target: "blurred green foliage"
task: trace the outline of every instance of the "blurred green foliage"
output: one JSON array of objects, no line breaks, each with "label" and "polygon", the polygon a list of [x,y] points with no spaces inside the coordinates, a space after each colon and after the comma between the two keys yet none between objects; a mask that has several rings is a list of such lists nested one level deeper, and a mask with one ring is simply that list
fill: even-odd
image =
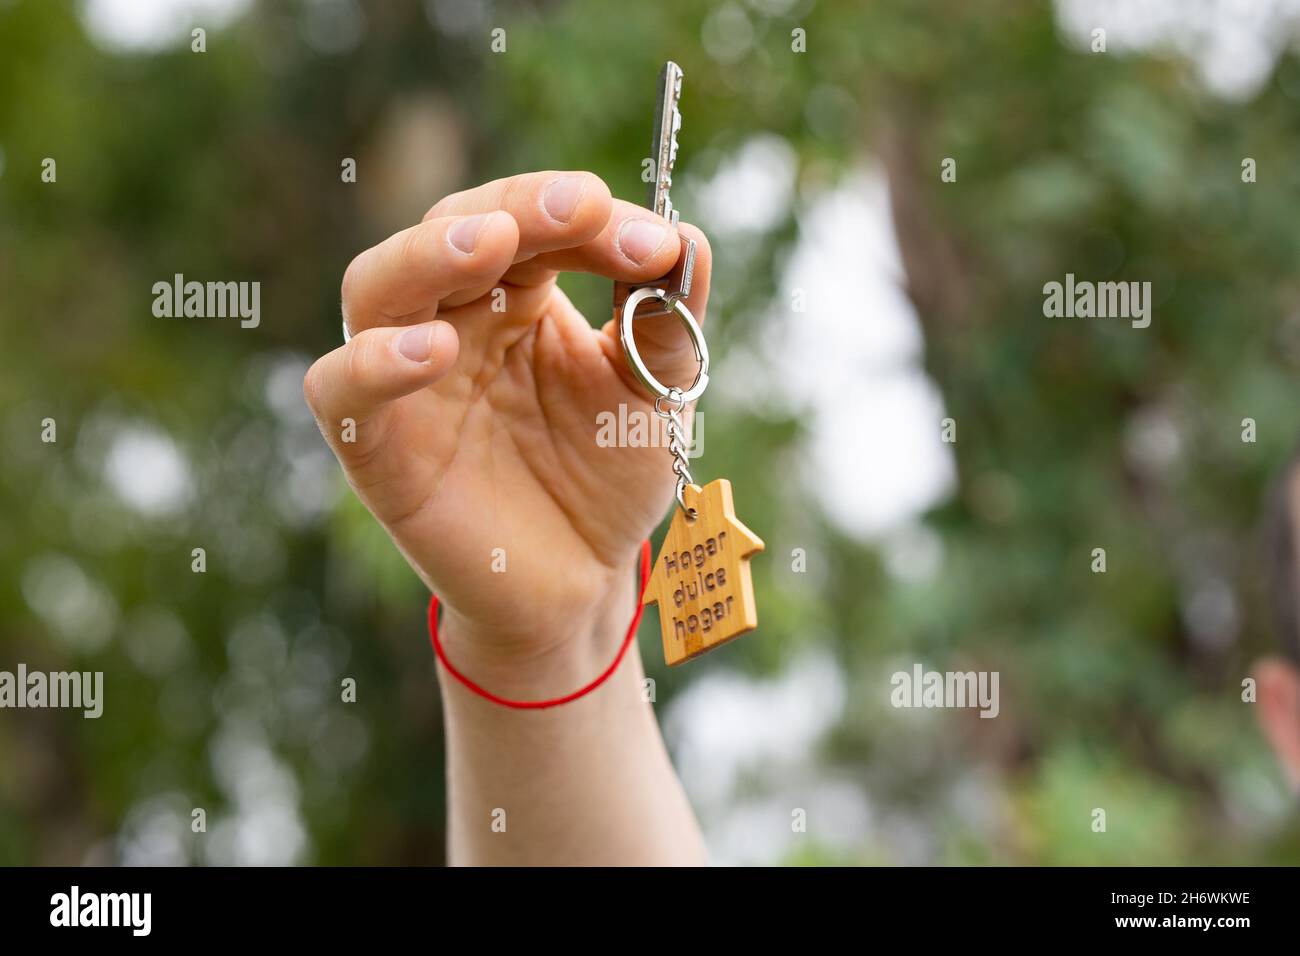
[{"label": "blurred green foliage", "polygon": [[[303,41],[309,3],[258,2],[192,53],[186,35],[161,52],[108,52],[90,40],[74,3],[21,0],[0,4],[0,429],[0,666],[106,671],[106,717],[40,710],[0,714],[0,863],[162,860],[435,863],[444,853],[441,719],[419,583],[343,485],[296,394],[305,364],[338,344],[338,282],[350,257],[423,213],[444,192],[529,168],[589,168],[639,202],[653,78],[663,59],[677,59],[689,79],[679,175],[686,196],[759,132],[786,139],[798,159],[796,200],[773,227],[715,248],[710,350],[723,357],[759,336],[761,321],[799,322],[776,295],[804,203],[870,157],[887,171],[910,295],[926,330],[926,364],[959,428],[957,493],[926,520],[942,540],[942,566],[927,582],[895,581],[877,553],[818,512],[796,462],[805,430],[796,407],[776,414],[706,397],[708,444],[696,477],[732,476],[743,517],[771,547],[755,564],[763,618],[760,633],[681,671],[662,668],[652,619],[641,634],[661,713],[691,684],[731,670],[765,681],[814,648],[830,650],[847,692],[838,723],[797,768],[755,768],[749,796],[801,794],[817,777],[846,782],[871,813],[870,835],[849,843],[811,833],[784,856],[790,863],[1214,863],[1300,860],[1293,813],[1239,691],[1253,656],[1269,647],[1255,531],[1261,499],[1300,426],[1291,380],[1300,357],[1297,217],[1300,63],[1288,55],[1264,89],[1245,104],[1215,100],[1177,59],[1088,53],[1062,42],[1047,4],[901,0],[732,4],[558,2],[497,6],[453,32],[427,12],[476,6],[367,1],[358,44],[326,53]],[[1001,672],[1002,714],[996,721],[890,711],[887,678],[898,660]],[[1041,285],[1065,275],[1154,282],[1153,326],[1044,319]],[[262,282],[262,325],[154,318],[151,286],[174,275]],[[185,462],[185,494],[162,507],[130,507],[104,478],[125,435],[170,437]],[[568,276],[562,284],[596,324],[608,310],[608,283]],[[1199,631],[1196,595],[1212,584],[1230,596],[1229,620]],[[1156,461],[1134,452],[1151,432],[1176,435],[1176,452]],[[817,576],[787,570],[794,544],[812,554]],[[191,807],[207,809],[209,834],[190,833]],[[940,182],[941,158],[958,158],[958,182]],[[340,181],[342,158],[358,157],[358,183]],[[1092,548],[1107,548],[1108,573],[1089,572]],[[1259,182],[1241,183],[1242,157],[1258,161]],[[42,158],[57,158],[58,183],[41,182]],[[726,823],[727,806],[703,808],[710,829]],[[490,52],[493,26],[507,29],[507,53]],[[339,702],[342,678],[357,680],[357,703]],[[1258,421],[1258,443],[1241,443],[1242,418]],[[438,130],[428,158],[412,127]],[[191,572],[192,548],[206,548],[207,573]],[[808,53],[791,53],[793,28],[806,30]],[[1091,832],[1095,807],[1107,809],[1108,833]],[[57,421],[57,443],[39,441],[44,418]],[[871,321],[846,303],[844,323]]]}]

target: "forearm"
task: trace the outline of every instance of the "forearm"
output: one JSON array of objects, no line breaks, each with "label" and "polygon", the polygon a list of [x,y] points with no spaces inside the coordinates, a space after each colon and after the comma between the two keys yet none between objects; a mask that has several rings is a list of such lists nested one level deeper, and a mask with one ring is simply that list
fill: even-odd
[{"label": "forearm", "polygon": [[[699,830],[663,744],[653,705],[644,699],[641,659],[634,643],[613,675],[596,690],[568,704],[541,710],[510,709],[477,696],[439,667],[445,713],[449,814],[449,862],[458,865],[695,865],[707,862]],[[594,611],[574,621],[575,635],[567,635],[546,653],[521,661],[502,654],[494,659],[482,635],[470,635],[452,615],[441,631],[449,657],[463,673],[500,695],[523,699],[547,698],[579,688],[601,672],[615,656],[634,610],[635,596],[631,581],[613,586]]]}]

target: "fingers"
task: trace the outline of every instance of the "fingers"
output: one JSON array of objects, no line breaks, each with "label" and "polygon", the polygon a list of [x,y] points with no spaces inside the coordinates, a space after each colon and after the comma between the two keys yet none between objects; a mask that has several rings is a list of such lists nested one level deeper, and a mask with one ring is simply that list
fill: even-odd
[{"label": "fingers", "polygon": [[[433,207],[419,225],[403,231],[357,257],[344,275],[343,301],[345,321],[353,334],[369,328],[427,320],[435,311],[477,300],[499,285],[515,286],[509,315],[527,322],[533,315],[527,305],[530,294],[549,284],[558,271],[583,271],[627,282],[649,281],[670,272],[681,251],[679,231],[647,209],[611,197],[607,186],[592,173],[547,171],[511,177],[448,196]],[[691,348],[675,318],[638,320],[638,342],[644,340],[649,352],[671,360],[678,350]],[[699,242],[694,293],[687,304],[702,316],[708,287],[709,253],[697,229],[693,234]],[[464,343],[471,351],[490,339],[490,328],[465,329],[473,335]]]},{"label": "fingers", "polygon": [[527,259],[544,252],[578,245],[597,235],[608,224],[612,199],[608,187],[600,178],[589,172],[542,171],[500,179],[444,198],[426,213],[425,220],[448,216],[481,213],[499,210],[507,212],[518,223],[520,239],[515,261]]},{"label": "fingers", "polygon": [[515,259],[519,241],[519,229],[511,216],[500,211],[461,216],[449,216],[425,221],[400,232],[360,254],[347,268],[342,285],[343,315],[352,334],[371,327],[398,324],[403,317],[425,308],[436,308],[439,301],[460,290],[488,285],[496,281]]},{"label": "fingers", "polygon": [[[682,321],[675,312],[665,316],[637,318],[633,323],[634,340],[638,351],[649,370],[665,386],[679,386],[684,390],[693,382],[699,366],[690,337]],[[681,222],[678,228],[681,236],[696,240],[696,254],[692,290],[684,303],[701,326],[705,319],[711,276],[711,249],[707,239],[698,228]],[[650,395],[628,370],[618,335],[618,316],[602,327],[606,354],[635,391],[644,396]]]},{"label": "fingers", "polygon": [[309,370],[304,381],[304,395],[323,433],[341,459],[352,453],[365,453],[374,443],[376,430],[360,428],[377,417],[385,405],[436,382],[455,366],[459,345],[456,331],[446,322],[441,320],[403,327],[376,327],[359,332],[345,345],[321,357]]},{"label": "fingers", "polygon": [[598,233],[584,242],[542,253],[525,261],[519,261],[504,276],[506,281],[519,285],[533,284],[547,281],[561,271],[587,272],[626,282],[648,281],[663,275],[675,264],[680,246],[677,231],[663,218],[644,207],[618,199],[611,201],[609,217]]},{"label": "fingers", "polygon": [[354,259],[343,276],[343,313],[351,333],[375,326],[397,324],[419,310],[454,307],[479,298],[502,282],[519,286],[538,285],[552,280],[558,271],[585,271],[621,281],[645,281],[666,273],[676,260],[679,244],[675,228],[645,208],[612,198],[605,183],[591,173],[546,171],[505,178],[446,197],[431,209],[420,224],[398,233]]},{"label": "fingers", "polygon": [[[425,218],[498,209],[509,213],[519,225],[519,242],[513,265],[501,278],[507,283],[519,286],[536,285],[551,281],[559,271],[584,271],[623,281],[640,281],[654,278],[669,270],[676,257],[676,232],[665,220],[641,206],[612,198],[606,184],[592,173],[544,171],[501,179],[448,197],[436,204]],[[465,289],[446,298],[444,306],[454,306],[476,299],[493,287],[491,282],[478,287]]]}]

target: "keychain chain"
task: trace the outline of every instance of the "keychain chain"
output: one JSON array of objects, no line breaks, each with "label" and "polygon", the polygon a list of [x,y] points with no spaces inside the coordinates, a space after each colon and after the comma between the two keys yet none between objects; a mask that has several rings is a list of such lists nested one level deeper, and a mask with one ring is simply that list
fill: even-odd
[{"label": "keychain chain", "polygon": [[[684,492],[687,485],[694,483],[689,468],[685,430],[680,414],[686,404],[681,389],[675,386],[668,389],[668,395],[657,397],[654,404],[656,414],[667,423],[666,427],[669,438],[669,449],[674,457],[672,469],[677,476],[676,489],[676,499],[683,512],[692,521],[697,515],[696,510],[685,503]],[[662,404],[666,399],[674,403],[676,407],[665,410]]]}]

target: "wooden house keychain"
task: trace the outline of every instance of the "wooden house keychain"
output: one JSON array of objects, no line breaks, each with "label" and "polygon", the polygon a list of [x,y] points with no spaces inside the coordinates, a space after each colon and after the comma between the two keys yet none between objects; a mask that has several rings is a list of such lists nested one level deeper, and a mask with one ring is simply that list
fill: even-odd
[{"label": "wooden house keychain", "polygon": [[[655,398],[655,413],[665,420],[676,483],[677,508],[643,596],[643,604],[657,604],[666,662],[675,666],[756,628],[757,614],[749,558],[764,548],[763,541],[736,518],[730,481],[718,478],[702,488],[693,482],[688,465],[686,437],[681,412],[701,396],[708,384],[709,356],[701,328],[684,302],[691,289],[696,248],[693,240],[682,237],[682,251],[674,269],[661,279],[641,284],[615,283],[614,308],[621,344],[633,374]],[[637,318],[676,314],[689,333],[700,369],[689,388],[664,386],[644,364],[633,339],[633,323]],[[652,148],[655,175],[650,190],[650,208],[676,226],[679,216],[668,197],[682,119],[679,110],[683,73],[671,60],[661,69]]]}]

